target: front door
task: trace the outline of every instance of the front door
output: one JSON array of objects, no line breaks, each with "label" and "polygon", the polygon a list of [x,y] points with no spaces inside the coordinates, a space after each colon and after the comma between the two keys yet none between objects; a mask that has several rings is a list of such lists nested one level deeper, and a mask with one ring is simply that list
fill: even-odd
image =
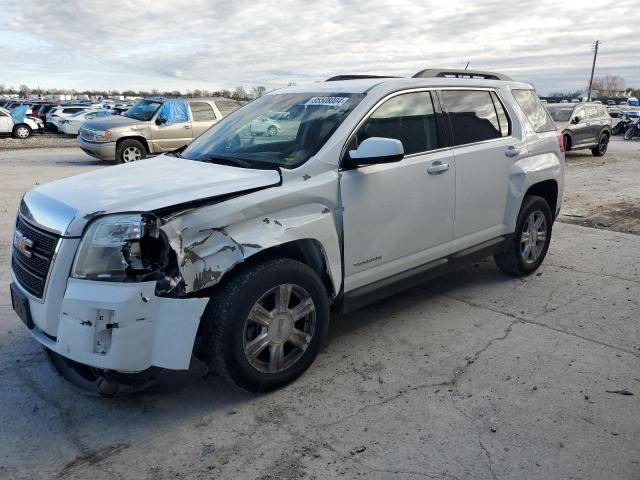
[{"label": "front door", "polygon": [[182,122],[168,122],[159,124],[154,121],[151,122],[151,137],[154,148],[154,153],[171,151],[190,143],[193,137],[191,121]]},{"label": "front door", "polygon": [[591,134],[591,121],[589,120],[587,112],[583,106],[579,106],[574,110],[572,120],[571,118],[572,124],[575,120],[573,119],[578,119],[578,122],[574,124],[572,128],[571,127],[573,146],[581,146],[590,142]]},{"label": "front door", "polygon": [[340,185],[343,208],[345,292],[349,291],[449,255],[452,236],[455,189],[455,164],[450,150],[440,150],[442,145],[441,136],[442,123],[436,114],[439,110],[435,97],[428,91],[396,94],[380,105],[359,128],[349,144],[350,149],[357,148],[358,143],[369,137],[395,138],[403,143],[405,158],[399,162],[366,166],[342,171]]}]

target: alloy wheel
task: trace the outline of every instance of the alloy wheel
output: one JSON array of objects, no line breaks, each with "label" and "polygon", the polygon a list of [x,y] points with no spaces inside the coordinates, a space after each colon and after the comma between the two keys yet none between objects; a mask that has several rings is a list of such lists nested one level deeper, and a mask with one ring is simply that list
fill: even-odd
[{"label": "alloy wheel", "polygon": [[606,135],[602,135],[598,147],[600,154],[602,155],[606,152],[608,144],[608,138]]},{"label": "alloy wheel", "polygon": [[528,264],[533,264],[538,260],[544,248],[546,242],[548,231],[546,218],[543,212],[539,210],[531,212],[526,221],[523,228],[520,240],[520,253],[524,262]]},{"label": "alloy wheel", "polygon": [[123,161],[127,163],[130,162],[138,160],[142,158],[142,154],[139,148],[135,147],[129,147],[124,150],[122,155]]},{"label": "alloy wheel", "polygon": [[276,373],[284,371],[294,365],[302,356],[310,344],[314,334],[316,323],[316,312],[314,303],[309,293],[299,285],[289,284],[283,284],[275,287],[266,292],[253,306],[245,323],[243,335],[243,347],[245,358],[254,369],[266,373]]}]

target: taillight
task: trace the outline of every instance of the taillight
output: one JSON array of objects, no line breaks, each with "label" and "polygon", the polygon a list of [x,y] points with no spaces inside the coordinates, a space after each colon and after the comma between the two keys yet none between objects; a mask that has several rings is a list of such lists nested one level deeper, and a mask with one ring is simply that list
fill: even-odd
[{"label": "taillight", "polygon": [[557,132],[557,138],[559,146],[561,152],[565,152],[564,137],[565,136],[561,133],[563,132]]}]

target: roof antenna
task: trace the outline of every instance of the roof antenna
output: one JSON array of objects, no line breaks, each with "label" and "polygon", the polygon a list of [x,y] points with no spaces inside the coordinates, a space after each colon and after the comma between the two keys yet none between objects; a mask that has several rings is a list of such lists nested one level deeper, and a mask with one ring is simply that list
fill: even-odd
[{"label": "roof antenna", "polygon": [[467,70],[470,63],[470,61],[468,61],[464,69],[465,70]]}]

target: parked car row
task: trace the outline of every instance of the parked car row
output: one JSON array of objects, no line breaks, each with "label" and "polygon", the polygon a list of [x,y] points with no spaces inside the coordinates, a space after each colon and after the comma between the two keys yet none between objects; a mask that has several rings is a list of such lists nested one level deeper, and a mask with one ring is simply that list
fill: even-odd
[{"label": "parked car row", "polygon": [[[24,102],[7,100],[0,102],[0,107],[10,112],[19,107],[26,107],[25,117],[29,120],[24,122],[29,128],[28,133],[22,125],[19,135],[27,135],[18,137],[14,134],[18,138],[28,138],[34,131],[45,130],[68,134],[77,135],[79,126],[82,121],[98,117],[121,113],[129,109],[131,105],[122,103],[69,103],[61,104],[46,102]],[[29,124],[39,119],[43,124],[43,128],[37,129]],[[4,133],[5,126],[1,132]]]},{"label": "parked car row", "polygon": [[0,134],[11,135],[15,138],[23,139],[27,138],[35,131],[42,131],[45,126],[41,120],[26,114],[26,109],[19,115],[12,115],[11,111],[4,108],[0,107]]}]

